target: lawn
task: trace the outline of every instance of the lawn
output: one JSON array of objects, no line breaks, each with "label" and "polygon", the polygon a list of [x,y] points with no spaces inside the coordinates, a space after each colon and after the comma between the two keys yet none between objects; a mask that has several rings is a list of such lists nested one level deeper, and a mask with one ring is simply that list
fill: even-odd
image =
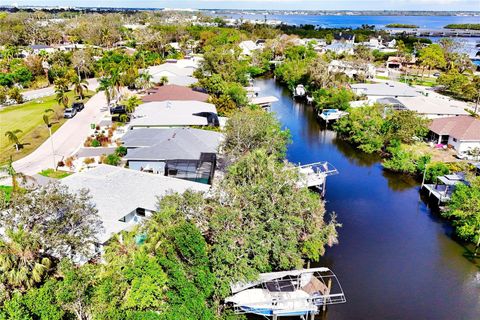
[{"label": "lawn", "polygon": [[11,194],[12,190],[12,187],[10,186],[0,186],[0,193],[1,197],[5,197],[4,199],[7,203],[10,199]]},{"label": "lawn", "polygon": [[68,172],[51,169],[46,169],[39,172],[40,175],[51,178],[56,179],[62,179],[72,174]]},{"label": "lawn", "polygon": [[[0,110],[0,164],[5,164],[11,156],[16,160],[24,157],[35,150],[39,146],[48,138],[49,134],[47,129],[43,121],[43,114],[46,109],[52,109],[56,112],[50,117],[54,121],[59,121],[52,128],[52,132],[56,131],[65,121],[63,117],[63,106],[59,106],[54,95],[30,101],[20,105],[11,106]],[[21,150],[17,152],[14,146],[5,136],[5,132],[17,129],[23,130],[18,136],[21,143],[26,145]],[[74,93],[70,91],[69,95],[70,101],[74,101]],[[91,96],[93,93],[89,91],[88,95]]]}]

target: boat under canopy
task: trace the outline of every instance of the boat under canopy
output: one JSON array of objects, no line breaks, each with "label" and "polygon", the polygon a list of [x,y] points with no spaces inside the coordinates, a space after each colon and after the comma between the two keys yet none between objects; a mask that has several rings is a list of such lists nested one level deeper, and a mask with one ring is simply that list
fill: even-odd
[{"label": "boat under canopy", "polygon": [[285,316],[304,316],[317,314],[319,310],[327,305],[342,303],[346,302],[345,296],[342,288],[335,274],[329,268],[314,268],[310,269],[306,269],[287,271],[260,274],[259,279],[253,282],[231,284],[231,290],[233,295],[227,298],[225,302],[233,306],[234,310],[237,314],[251,313],[263,316],[275,318]]}]

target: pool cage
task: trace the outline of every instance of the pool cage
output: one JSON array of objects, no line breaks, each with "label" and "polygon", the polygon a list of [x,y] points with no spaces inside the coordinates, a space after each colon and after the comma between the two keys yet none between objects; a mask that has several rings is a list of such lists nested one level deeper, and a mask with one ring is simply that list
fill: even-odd
[{"label": "pool cage", "polygon": [[202,153],[199,160],[181,160],[183,159],[169,160],[167,161],[165,167],[165,175],[176,178],[192,181],[206,184],[210,184],[212,183],[215,170],[216,166],[216,153]]}]

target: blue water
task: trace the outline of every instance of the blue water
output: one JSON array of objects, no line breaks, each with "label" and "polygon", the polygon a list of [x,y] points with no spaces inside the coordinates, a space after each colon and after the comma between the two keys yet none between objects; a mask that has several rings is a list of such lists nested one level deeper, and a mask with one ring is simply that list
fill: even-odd
[{"label": "blue water", "polygon": [[480,320],[480,264],[475,264],[467,258],[468,249],[451,237],[452,229],[449,222],[442,219],[435,210],[431,210],[426,201],[419,193],[419,182],[407,176],[395,174],[384,170],[377,156],[364,154],[336,137],[336,133],[321,126],[312,107],[292,101],[291,92],[271,79],[256,80],[254,85],[261,89],[262,96],[273,95],[280,100],[271,106],[283,127],[290,130],[292,141],[287,152],[289,162],[305,164],[320,161],[328,161],[338,169],[341,174],[328,178],[326,192],[326,208],[328,212],[335,212],[342,226],[339,230],[339,244],[327,249],[326,254],[317,266],[329,266],[338,276],[346,295],[347,303],[329,307],[326,315],[318,316],[318,320]]},{"label": "blue water", "polygon": [[[267,20],[278,20],[288,24],[300,25],[301,24],[309,24],[332,28],[358,28],[365,24],[374,25],[378,28],[383,28],[388,24],[393,23],[412,24],[417,25],[422,28],[436,29],[443,28],[445,25],[453,23],[480,23],[480,16],[473,17],[457,16],[330,16],[308,15],[267,15]],[[265,15],[253,15],[229,14],[228,17],[235,18],[240,18],[254,20],[261,20],[265,19]]]}]

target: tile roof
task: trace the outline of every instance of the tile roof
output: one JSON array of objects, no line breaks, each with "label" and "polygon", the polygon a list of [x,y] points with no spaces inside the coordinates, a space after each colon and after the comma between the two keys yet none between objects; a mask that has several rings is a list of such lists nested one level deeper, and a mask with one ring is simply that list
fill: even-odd
[{"label": "tile roof", "polygon": [[458,117],[453,117],[434,119],[429,127],[431,131],[437,134],[442,135],[448,135],[453,137],[461,141],[480,141],[480,120],[470,116],[456,116]]},{"label": "tile roof", "polygon": [[145,102],[160,101],[168,101],[183,100],[206,102],[209,98],[208,94],[196,91],[190,88],[183,86],[172,84],[170,85],[161,86],[153,90],[152,89],[153,93],[145,96],[141,99]]}]

